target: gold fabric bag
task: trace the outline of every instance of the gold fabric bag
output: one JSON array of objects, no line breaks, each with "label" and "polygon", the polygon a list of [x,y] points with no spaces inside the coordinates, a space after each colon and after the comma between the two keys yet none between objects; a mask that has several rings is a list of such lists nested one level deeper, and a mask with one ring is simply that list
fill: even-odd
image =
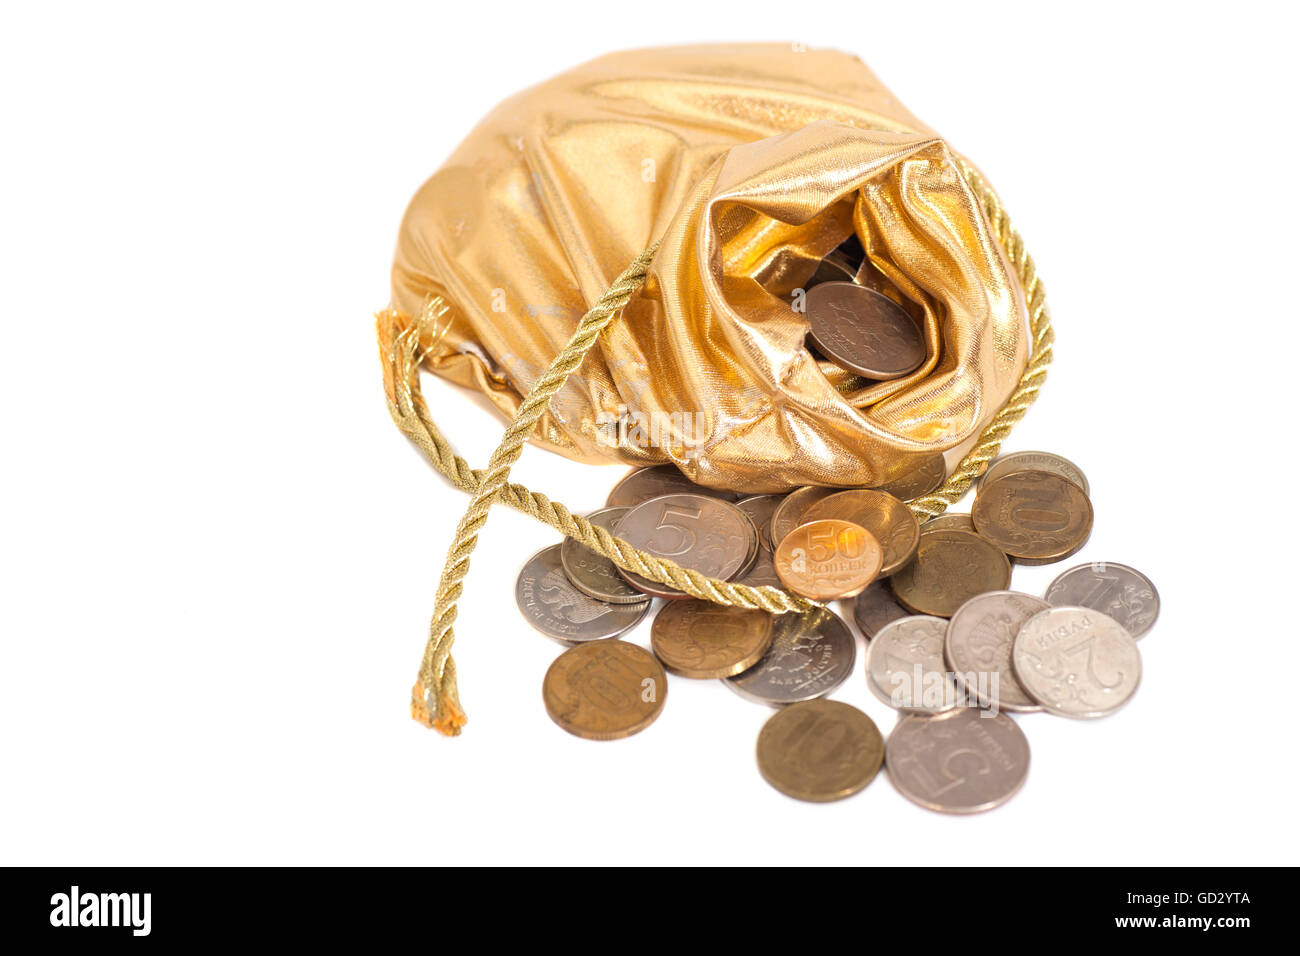
[{"label": "gold fabric bag", "polygon": [[[856,56],[780,45],[727,45],[641,50],[604,56],[510,98],[489,114],[415,196],[402,222],[393,272],[391,308],[378,316],[381,350],[393,417],[444,474],[474,496],[450,555],[412,708],[416,717],[453,734],[462,723],[449,651],[455,603],[475,537],[493,500],[503,500],[598,548],[623,566],[712,600],[784,612],[808,605],[774,588],[727,587],[635,551],[547,499],[505,481],[524,438],[582,462],[673,463],[699,484],[753,493],[782,491],[805,484],[879,487],[946,453],[950,464],[969,453],[937,495],[912,504],[924,517],[937,513],[975,477],[1036,392],[1049,353],[1050,325],[1032,264],[981,174],[901,105]],[[820,360],[804,346],[808,322],[793,303],[823,258],[855,233],[867,255],[859,280],[882,290],[908,309],[923,329],[928,357],[916,371],[896,381],[870,382]],[[474,472],[450,450],[418,396],[419,367],[482,392],[513,426],[486,472]],[[654,421],[653,442],[634,424]]]}]

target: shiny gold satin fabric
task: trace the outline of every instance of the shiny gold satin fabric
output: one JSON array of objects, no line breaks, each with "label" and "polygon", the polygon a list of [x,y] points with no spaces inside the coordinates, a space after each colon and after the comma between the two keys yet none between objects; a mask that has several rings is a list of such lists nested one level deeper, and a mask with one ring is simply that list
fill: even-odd
[{"label": "shiny gold satin fabric", "polygon": [[[702,484],[766,493],[804,484],[867,486],[889,482],[928,456],[967,445],[1013,391],[1028,356],[1024,295],[948,145],[902,107],[855,56],[776,45],[740,45],[640,50],[603,57],[517,95],[494,109],[417,194],[403,221],[393,273],[393,307],[427,317],[425,368],[485,394],[506,418],[567,341],[580,317],[639,253],[661,238],[646,286],[614,322],[541,419],[533,440],[577,460],[675,464]],[[818,360],[803,347],[807,326],[798,295],[819,261],[855,231],[868,255],[859,279],[895,296],[923,327],[929,355],[920,369],[897,382],[871,383]]]}]

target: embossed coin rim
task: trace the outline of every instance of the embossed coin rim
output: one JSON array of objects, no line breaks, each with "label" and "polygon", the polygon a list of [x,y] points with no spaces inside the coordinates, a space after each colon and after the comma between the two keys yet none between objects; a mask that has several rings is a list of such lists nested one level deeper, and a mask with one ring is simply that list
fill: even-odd
[{"label": "embossed coin rim", "polygon": [[1005,573],[1001,576],[1002,586],[977,592],[984,593],[988,590],[1004,590],[1008,588],[1011,578],[1011,564],[1006,555],[992,543],[976,532],[953,528],[935,531],[923,536],[914,561],[889,578],[892,591],[900,604],[912,610],[917,614],[948,618],[950,614],[943,614],[930,609],[923,608],[909,601],[899,591],[898,585],[899,575],[908,571],[916,561],[920,560],[923,546],[926,538],[934,539],[942,535],[955,535],[970,538],[1000,557]]},{"label": "embossed coin rim", "polygon": [[[883,559],[883,548],[873,534],[856,523],[839,519],[819,519],[801,524],[789,533],[777,547],[774,557],[777,574],[787,589],[810,600],[821,601],[854,598],[880,576]],[[846,533],[860,534],[865,544],[864,556],[869,556],[868,566],[871,570],[853,578],[844,590],[830,591],[829,586],[818,588],[816,575],[800,576],[793,571],[787,546],[796,534],[806,531],[815,525],[831,525],[839,527],[833,536],[838,545],[839,538]]]},{"label": "embossed coin rim", "polygon": [[912,614],[891,622],[881,629],[868,644],[865,659],[865,675],[869,690],[884,704],[900,714],[940,715],[948,713],[962,706],[958,699],[959,686],[952,675],[943,670],[939,671],[952,691],[949,705],[936,711],[922,706],[900,706],[895,704],[886,690],[878,685],[872,670],[872,661],[881,654],[888,653],[883,649],[885,641],[880,640],[889,630],[913,621],[934,621],[941,625],[939,658],[942,669],[948,667],[943,645],[946,638],[947,619],[934,615]]},{"label": "embossed coin rim", "polygon": [[[570,583],[578,590],[589,597],[604,603],[619,605],[631,605],[644,603],[650,599],[645,594],[635,589],[619,575],[619,581],[632,593],[615,595],[607,591],[601,591],[583,579],[571,564],[576,558],[575,552],[581,549],[587,551],[600,560],[608,562],[617,576],[617,567],[613,562],[572,538],[566,537],[560,546],[560,559],[563,570]],[[600,509],[586,515],[586,520],[612,533],[612,529],[617,523],[617,519],[608,525],[601,523],[600,519],[613,512],[622,512],[618,515],[619,519],[631,509],[626,506],[613,506]]]},{"label": "embossed coin rim", "polygon": [[[749,537],[746,553],[737,569],[721,575],[724,580],[734,580],[746,574],[753,565],[758,555],[757,530],[748,515],[736,506],[734,502],[688,492],[675,492],[653,497],[631,507],[615,527],[614,534],[643,550],[649,549],[628,539],[622,529],[624,522],[638,509],[665,498],[676,497],[699,497],[733,511],[740,520]],[[682,600],[691,597],[687,593],[628,571],[616,565],[619,574],[633,587],[652,597],[658,597],[670,600]],[[680,564],[679,560],[672,558]]]},{"label": "embossed coin rim", "polygon": [[[842,666],[840,674],[827,686],[816,693],[792,697],[787,695],[779,697],[758,693],[741,683],[749,676],[759,674],[776,642],[778,624],[774,621],[772,644],[762,658],[752,667],[740,674],[725,678],[722,682],[743,698],[755,703],[778,708],[799,702],[818,699],[827,696],[844,683],[854,670],[857,660],[857,642],[849,625],[829,608],[821,608],[804,614],[827,614],[830,621],[829,632],[838,628],[843,638],[842,645],[847,647],[847,662]],[[819,636],[824,638],[824,634],[819,631]],[[781,615],[777,618],[783,618],[788,615]]]},{"label": "embossed coin rim", "polygon": [[[1027,566],[1039,566],[1063,560],[1073,555],[1083,548],[1091,537],[1094,520],[1094,510],[1089,496],[1075,483],[1064,477],[1053,472],[1029,469],[1004,475],[980,489],[973,504],[971,513],[977,533],[1019,564]],[[1085,520],[1080,528],[1080,533],[1063,549],[1044,554],[1023,554],[1024,548],[1016,551],[1005,546],[1010,543],[1013,548],[1020,547],[1014,543],[999,539],[999,526],[986,520],[981,522],[981,501],[990,501],[998,496],[1000,490],[997,486],[1028,474],[1040,475],[1059,482],[1080,494],[1084,505]]]},{"label": "embossed coin rim", "polygon": [[[805,316],[808,322],[808,334],[819,351],[835,364],[874,381],[892,381],[906,377],[924,365],[929,352],[924,331],[904,308],[888,296],[871,287],[848,281],[820,282],[808,289],[805,298]],[[861,351],[855,354],[848,354],[842,349],[828,347],[824,332],[837,323],[823,321],[818,300],[835,295],[841,288],[864,301],[866,309],[879,309],[905,319],[908,325],[915,333],[918,359],[905,366],[900,363],[888,369],[870,361],[880,356],[874,353],[864,356]],[[875,317],[864,311],[859,320],[861,325],[869,324]]]},{"label": "embossed coin rim", "polygon": [[[913,558],[919,545],[921,528],[914,513],[899,499],[888,492],[876,489],[848,489],[832,494],[812,503],[802,515],[801,525],[825,518],[850,521],[862,527],[875,537],[882,550],[882,567],[877,575],[887,576],[902,568]],[[892,537],[900,523],[911,531],[910,548],[902,555],[889,564],[883,564],[886,543],[878,537],[873,530],[862,522],[853,519],[819,514],[817,509],[826,509],[834,500],[851,501],[864,496],[868,502],[874,501],[882,506],[878,508],[867,507],[868,512],[875,511],[882,515],[889,528]]]}]

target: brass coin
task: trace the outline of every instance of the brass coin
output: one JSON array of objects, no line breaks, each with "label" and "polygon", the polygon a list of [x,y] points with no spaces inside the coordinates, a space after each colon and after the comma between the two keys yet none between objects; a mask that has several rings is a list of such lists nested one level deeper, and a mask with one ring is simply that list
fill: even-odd
[{"label": "brass coin", "polygon": [[910,501],[929,494],[941,486],[946,478],[946,465],[944,457],[939,453],[925,459],[918,465],[892,481],[877,486],[875,490],[884,491],[903,501]]},{"label": "brass coin", "polygon": [[667,677],[658,660],[639,646],[615,639],[608,639],[575,646],[561,654],[548,669],[543,682],[543,698],[548,715],[563,729],[577,736],[594,740],[618,739],[639,732],[653,723],[662,710],[667,689]]},{"label": "brass coin", "polygon": [[877,633],[891,622],[914,614],[911,610],[898,603],[886,581],[877,579],[853,600],[853,614],[855,622],[868,641],[872,640]]},{"label": "brass coin", "polygon": [[969,514],[949,512],[933,517],[919,527],[922,534],[943,530],[954,529],[975,532],[974,524]]},{"label": "brass coin", "polygon": [[[646,595],[632,587],[619,575],[617,566],[609,559],[571,538],[565,538],[560,547],[560,559],[565,574],[573,586],[588,596],[609,604],[640,604],[647,601]],[[587,516],[591,523],[611,531],[629,509],[620,507],[602,509]]]},{"label": "brass coin", "polygon": [[729,677],[740,673],[757,663],[772,644],[772,614],[762,610],[749,610],[719,605],[706,601],[693,599],[666,603],[654,618],[651,628],[651,644],[653,652],[670,672],[689,678],[705,679]]},{"label": "brass coin", "polygon": [[885,492],[870,490],[848,490],[831,495],[811,505],[804,513],[802,523],[823,519],[837,519],[857,524],[869,532],[883,548],[883,566],[880,574],[890,575],[912,559],[919,542],[920,527],[916,518],[908,507],[900,500]]},{"label": "brass coin", "polygon": [[617,483],[608,496],[606,507],[632,507],[650,499],[668,494],[687,493],[702,495],[733,501],[740,496],[731,492],[703,487],[691,481],[674,465],[667,464],[634,470]]},{"label": "brass coin", "polygon": [[991,463],[979,480],[976,486],[977,493],[983,486],[1005,475],[1023,471],[1044,471],[1056,474],[1076,484],[1086,495],[1090,494],[1089,483],[1082,470],[1076,465],[1064,457],[1047,452],[1037,451],[1022,451],[1000,456]]},{"label": "brass coin", "polygon": [[979,534],[1020,563],[1033,565],[1050,563],[1076,553],[1088,541],[1093,521],[1093,510],[1087,495],[1074,483],[1054,473],[1036,471],[1015,473],[1003,476],[983,487],[977,495],[972,510],[972,518]]},{"label": "brass coin", "polygon": [[810,338],[820,352],[842,367],[874,380],[890,380],[903,377],[921,366],[926,357],[926,346],[922,331],[902,307],[883,294],[852,282],[823,282],[809,289],[805,299]]},{"label": "brass coin", "polygon": [[761,545],[769,550],[774,550],[776,545],[771,536],[771,523],[776,510],[786,498],[782,495],[768,494],[747,497],[736,502],[737,507],[750,518],[758,532]]},{"label": "brass coin", "polygon": [[757,742],[757,757],[760,773],[774,788],[790,797],[811,802],[829,802],[847,797],[864,789],[877,774],[883,762],[884,740],[874,721],[860,710],[842,702],[820,699],[790,705],[774,714],[763,726]]},{"label": "brass coin", "polygon": [[792,592],[817,601],[853,597],[866,588],[880,574],[884,552],[875,537],[858,525],[847,521],[824,519],[801,525],[783,539],[775,552],[775,563],[778,576]]},{"label": "brass coin", "polygon": [[893,591],[900,603],[919,614],[949,617],[970,598],[987,591],[1008,589],[1012,569],[1005,554],[977,533],[958,530],[942,530],[922,535],[915,559],[890,578]]},{"label": "brass coin", "polygon": [[813,486],[806,486],[795,490],[786,496],[773,512],[770,527],[770,538],[773,550],[794,528],[803,523],[803,515],[811,505],[844,489]]},{"label": "brass coin", "polygon": [[[615,527],[616,535],[639,548],[711,577],[727,580],[743,573],[757,554],[757,532],[746,515],[731,503],[695,494],[671,494],[651,499],[630,509]],[[684,593],[666,585],[660,584],[620,568],[619,574],[637,589],[654,596],[678,599],[686,597]]]}]

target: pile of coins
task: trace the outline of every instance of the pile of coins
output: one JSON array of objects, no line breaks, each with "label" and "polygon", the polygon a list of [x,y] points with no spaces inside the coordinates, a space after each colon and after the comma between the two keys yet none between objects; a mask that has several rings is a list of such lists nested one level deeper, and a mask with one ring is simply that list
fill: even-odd
[{"label": "pile of coins", "polygon": [[[671,465],[640,469],[622,480],[590,520],[640,548],[719,579],[784,587],[817,602],[851,599],[853,620],[868,642],[864,675],[871,692],[901,714],[887,741],[868,715],[847,704],[826,699],[854,670],[857,643],[848,625],[829,607],[778,615],[711,604],[629,573],[571,539],[533,555],[518,578],[516,594],[520,610],[539,631],[572,646],[557,658],[542,681],[545,710],[560,727],[580,737],[605,740],[628,736],[649,726],[664,708],[669,673],[690,679],[718,679],[744,698],[778,708],[758,735],[758,771],[775,789],[798,799],[827,802],[857,793],[884,767],[899,792],[922,807],[965,814],[1000,806],[1022,786],[1028,769],[1029,743],[1010,713],[1043,712],[1077,718],[1103,717],[1121,707],[1137,690],[1142,665],[1136,642],[1153,625],[1160,607],[1156,589],[1144,575],[1122,564],[1094,563],[1071,568],[1056,578],[1041,597],[1009,590],[1013,565],[1056,562],[1080,550],[1090,535],[1093,517],[1086,478],[1073,463],[1046,452],[1020,452],[995,460],[979,482],[971,514],[945,514],[921,525],[894,489],[800,488],[788,494],[745,497],[695,486]],[[658,598],[648,649],[617,638],[644,619]],[[901,483],[911,497],[944,473],[927,466]]]}]

